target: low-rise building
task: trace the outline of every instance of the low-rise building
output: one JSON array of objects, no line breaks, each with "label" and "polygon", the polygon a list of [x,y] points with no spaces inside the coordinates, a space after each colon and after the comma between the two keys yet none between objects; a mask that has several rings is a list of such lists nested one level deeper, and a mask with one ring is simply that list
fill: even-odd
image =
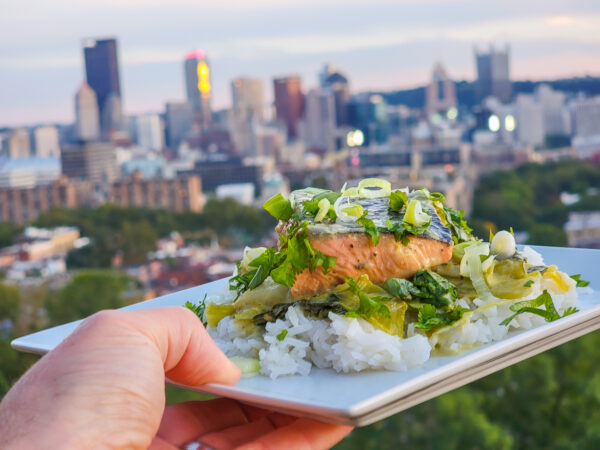
[{"label": "low-rise building", "polygon": [[205,198],[202,192],[202,183],[200,177],[194,175],[177,177],[173,179],[157,178],[142,178],[139,173],[135,173],[129,178],[117,181],[112,184],[110,190],[110,201],[125,207],[161,208],[179,212],[184,211],[201,212],[204,206]]},{"label": "low-rise building", "polygon": [[591,212],[573,212],[569,213],[569,217],[564,229],[567,234],[568,244],[571,247],[596,248],[600,248],[600,211],[593,211]]},{"label": "low-rise building", "polygon": [[19,224],[33,221],[42,213],[54,207],[73,208],[89,204],[93,195],[91,186],[88,182],[68,180],[65,176],[49,184],[20,188],[0,188],[0,222],[5,221]]}]

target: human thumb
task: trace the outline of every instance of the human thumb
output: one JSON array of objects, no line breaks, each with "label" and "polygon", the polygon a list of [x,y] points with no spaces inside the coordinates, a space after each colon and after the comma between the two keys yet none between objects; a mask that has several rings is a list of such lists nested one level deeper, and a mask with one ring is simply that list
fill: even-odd
[{"label": "human thumb", "polygon": [[198,386],[210,383],[234,384],[240,379],[240,369],[227,358],[214,342],[196,315],[185,307],[165,307],[159,308],[124,312],[131,321],[132,325],[149,338],[156,346],[160,352],[164,367],[166,377],[173,382],[189,386]]}]

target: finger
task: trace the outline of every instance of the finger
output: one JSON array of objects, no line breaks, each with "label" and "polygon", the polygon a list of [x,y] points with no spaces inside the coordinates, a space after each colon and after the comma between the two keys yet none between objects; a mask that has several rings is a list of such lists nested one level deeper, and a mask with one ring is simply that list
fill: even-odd
[{"label": "finger", "polygon": [[188,402],[171,405],[166,407],[157,435],[167,441],[179,447],[186,443],[191,441],[206,433],[219,430],[246,423],[251,420],[241,405],[233,400],[220,398],[215,400]]},{"label": "finger", "polygon": [[196,315],[191,311],[182,307],[167,307],[127,312],[132,325],[148,337],[160,352],[163,362],[166,376],[172,381],[190,386],[198,386],[210,383],[234,384],[240,379],[240,370],[223,353],[214,342]]},{"label": "finger", "polygon": [[152,441],[149,447],[148,446],[148,450],[178,450],[180,446],[176,446],[157,436],[152,440]]},{"label": "finger", "polygon": [[330,448],[352,431],[352,427],[322,423],[307,419],[299,419],[288,425],[276,429],[248,443],[237,448],[245,450],[258,449],[264,450],[269,449],[274,450],[284,448],[305,449],[309,450]]},{"label": "finger", "polygon": [[199,439],[203,444],[216,449],[225,450],[236,448],[243,444],[254,440],[280,427],[288,425],[299,419],[295,417],[279,414],[272,414],[251,422],[222,430],[223,431],[212,432],[201,436]]}]

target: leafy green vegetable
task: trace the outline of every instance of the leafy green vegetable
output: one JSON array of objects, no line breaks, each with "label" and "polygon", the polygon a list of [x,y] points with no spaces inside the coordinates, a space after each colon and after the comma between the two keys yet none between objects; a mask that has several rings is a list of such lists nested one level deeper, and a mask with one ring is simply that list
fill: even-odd
[{"label": "leafy green vegetable", "polygon": [[576,287],[585,287],[589,285],[590,283],[589,281],[583,280],[580,279],[581,275],[580,274],[576,274],[569,277],[576,281]]},{"label": "leafy green vegetable", "polygon": [[393,211],[400,211],[408,201],[408,197],[406,193],[400,190],[396,190],[391,192],[390,196],[389,209]]},{"label": "leafy green vegetable", "polygon": [[413,279],[413,283],[418,291],[418,296],[422,302],[432,304],[436,306],[448,306],[457,299],[458,293],[457,287],[440,275],[434,272],[424,269],[419,269]]},{"label": "leafy green vegetable", "polygon": [[289,201],[284,198],[281,194],[278,194],[273,197],[265,202],[263,206],[266,211],[273,216],[276,220],[286,221],[290,219],[293,213],[292,207]]},{"label": "leafy green vegetable", "polygon": [[[303,202],[303,208],[305,212],[315,217],[316,217],[320,209],[319,202],[325,199],[332,205],[341,195],[339,192],[330,191],[326,190],[315,195],[309,200]],[[331,220],[332,222],[336,220],[337,216],[333,207],[330,207],[325,217]]]},{"label": "leafy green vegetable", "polygon": [[375,296],[370,296],[361,290],[360,287],[353,278],[347,277],[346,281],[354,295],[358,297],[360,302],[358,310],[346,313],[347,316],[356,317],[361,316],[370,317],[376,314],[378,314],[384,317],[390,317],[390,312],[387,306],[381,302],[389,301],[391,297]]},{"label": "leafy green vegetable", "polygon": [[365,233],[371,236],[371,246],[375,246],[379,243],[380,235],[379,231],[371,219],[367,218],[368,210],[365,210],[363,214],[356,222],[357,224],[362,225],[365,229]]},{"label": "leafy green vegetable", "polygon": [[286,329],[282,329],[281,331],[276,337],[279,341],[283,341],[287,335],[288,334],[288,330]]},{"label": "leafy green vegetable", "polygon": [[401,278],[392,278],[385,281],[384,287],[389,293],[396,297],[404,300],[407,299],[411,299],[413,295],[418,295],[419,291],[415,287],[409,280]]},{"label": "leafy green vegetable", "polygon": [[393,224],[389,219],[386,222],[386,231],[394,234],[394,237],[397,242],[401,242],[405,245],[408,245],[409,243],[408,235],[422,235],[429,229],[431,222],[429,222],[422,226],[414,226],[407,223],[397,223]]},{"label": "leafy green vegetable", "polygon": [[186,301],[185,306],[187,308],[194,312],[199,318],[204,325],[206,326],[205,316],[206,304],[207,294],[205,294],[203,299],[198,302],[199,303],[195,305],[189,301]]},{"label": "leafy green vegetable", "polygon": [[418,319],[415,323],[415,328],[425,331],[429,331],[444,326],[450,325],[459,320],[464,313],[468,311],[467,309],[460,307],[456,307],[446,311],[438,311],[434,305],[428,304],[422,304],[418,312]]},{"label": "leafy green vegetable", "polygon": [[446,221],[452,233],[452,236],[455,244],[471,240],[473,239],[472,230],[468,225],[464,217],[464,210],[455,210],[449,207],[444,207],[443,209]]},{"label": "leafy green vegetable", "polygon": [[[548,322],[550,322],[574,313],[578,311],[576,308],[568,308],[562,316],[557,312],[551,296],[545,289],[536,299],[517,302],[509,307],[515,313],[504,320],[499,324],[503,325],[507,325],[518,315],[527,312],[541,316]],[[540,306],[544,306],[545,309],[541,309]]]}]

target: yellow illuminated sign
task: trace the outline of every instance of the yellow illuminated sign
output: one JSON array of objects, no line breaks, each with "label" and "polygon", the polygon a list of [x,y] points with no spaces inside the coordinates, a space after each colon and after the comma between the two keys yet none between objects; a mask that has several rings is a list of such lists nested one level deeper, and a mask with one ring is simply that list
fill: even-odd
[{"label": "yellow illuminated sign", "polygon": [[210,92],[211,88],[209,78],[209,69],[205,61],[200,61],[197,66],[198,84],[198,90],[201,92],[202,96],[206,98],[210,96]]}]

